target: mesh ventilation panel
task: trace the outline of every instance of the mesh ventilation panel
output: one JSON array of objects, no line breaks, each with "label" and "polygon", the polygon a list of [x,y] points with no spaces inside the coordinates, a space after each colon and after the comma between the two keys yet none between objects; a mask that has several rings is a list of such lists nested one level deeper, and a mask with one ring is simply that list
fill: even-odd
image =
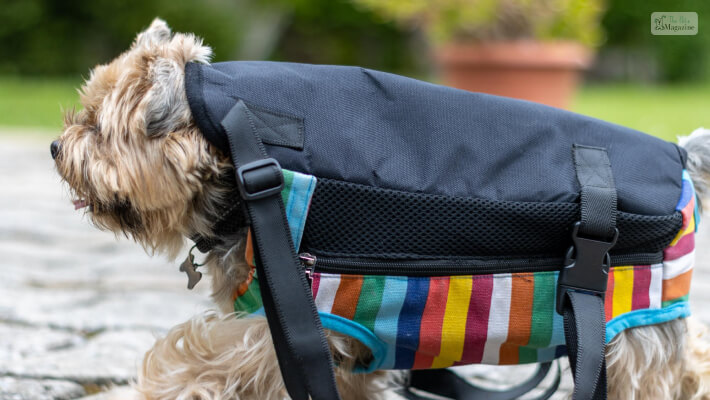
[{"label": "mesh ventilation panel", "polygon": [[[320,178],[316,187],[304,233],[302,249],[324,255],[387,258],[507,256],[527,256],[545,254],[561,254],[571,245],[570,228],[579,218],[579,205],[574,203],[508,202],[403,192]],[[681,227],[682,217],[680,213],[667,216],[648,216],[619,213],[617,220],[620,236],[612,254],[658,252],[667,246]]]}]

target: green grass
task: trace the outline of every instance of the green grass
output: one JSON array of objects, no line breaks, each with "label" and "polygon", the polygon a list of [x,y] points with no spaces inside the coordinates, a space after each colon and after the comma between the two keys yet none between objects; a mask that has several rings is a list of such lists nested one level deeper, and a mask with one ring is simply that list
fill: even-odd
[{"label": "green grass", "polygon": [[[710,83],[679,86],[608,85],[586,86],[580,90],[572,107],[573,111],[620,124],[670,140],[675,141],[676,136],[687,134],[699,126],[710,127]],[[67,109],[77,106],[78,97],[76,89],[82,81],[65,79],[39,79],[0,77],[0,132],[32,132],[32,129],[14,129],[19,128],[38,128],[38,134],[48,136],[56,136],[61,128],[62,122],[62,109]]]},{"label": "green grass", "polygon": [[574,111],[629,127],[675,142],[678,135],[686,135],[702,125],[710,129],[710,83],[693,85],[675,86],[608,85],[583,87],[572,106]]},{"label": "green grass", "polygon": [[[78,79],[74,80],[64,79],[37,79],[9,77],[0,77],[0,127],[19,128],[40,128],[38,133],[57,136],[62,126],[63,117],[62,110],[70,109],[77,105],[78,97],[76,89],[82,82]],[[32,132],[32,129],[22,129],[22,132]],[[16,129],[1,129],[9,131],[16,132]]]}]

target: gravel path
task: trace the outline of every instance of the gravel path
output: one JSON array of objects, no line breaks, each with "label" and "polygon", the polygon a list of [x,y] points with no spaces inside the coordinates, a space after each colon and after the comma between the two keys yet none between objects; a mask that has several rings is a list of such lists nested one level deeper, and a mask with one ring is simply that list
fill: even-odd
[{"label": "gravel path", "polygon": [[[156,336],[193,315],[211,307],[206,284],[202,283],[193,291],[185,290],[186,277],[178,271],[178,265],[159,257],[150,258],[137,244],[91,227],[80,211],[74,210],[54,170],[48,147],[49,141],[8,139],[0,131],[0,252],[3,256],[0,285],[0,400],[103,399],[106,390],[117,390],[131,381],[145,351],[150,347]],[[532,366],[504,367],[476,366],[463,368],[466,375],[483,377],[485,383],[495,386],[517,381],[521,375],[532,374]],[[710,270],[703,261],[698,267],[693,289],[694,311],[703,321],[710,322],[710,295]],[[710,231],[701,230],[698,242],[698,260],[706,260],[709,251]],[[568,369],[562,382],[564,390],[554,398],[564,398],[570,387]]]}]

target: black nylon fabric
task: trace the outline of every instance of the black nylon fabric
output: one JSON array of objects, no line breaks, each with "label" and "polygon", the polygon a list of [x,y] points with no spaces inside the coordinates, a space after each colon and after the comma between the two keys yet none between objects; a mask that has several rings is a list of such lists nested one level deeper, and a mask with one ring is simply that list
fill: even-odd
[{"label": "black nylon fabric", "polygon": [[363,68],[246,61],[204,65],[189,63],[185,70],[186,90],[191,109],[199,128],[211,142],[228,154],[228,146],[218,123],[239,99],[265,113],[260,123],[267,125],[278,117],[278,125],[264,128],[276,144],[267,145],[267,152],[285,168],[325,178],[408,192],[479,198],[501,201],[577,202],[579,194],[571,154],[572,143],[607,148],[618,192],[619,211],[646,215],[671,215],[680,196],[683,152],[675,145],[630,129],[561,110],[532,103],[453,89]]}]

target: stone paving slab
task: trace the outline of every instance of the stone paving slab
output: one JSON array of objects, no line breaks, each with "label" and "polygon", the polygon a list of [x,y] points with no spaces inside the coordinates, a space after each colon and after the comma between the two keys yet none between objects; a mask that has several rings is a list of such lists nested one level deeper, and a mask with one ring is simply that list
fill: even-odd
[{"label": "stone paving slab", "polygon": [[80,287],[72,288],[68,285],[65,289],[28,287],[4,289],[5,296],[0,296],[0,319],[36,326],[43,325],[79,331],[92,332],[108,329],[140,328],[161,330],[172,326],[209,307],[210,303],[179,292],[153,291],[142,289],[132,290],[128,289],[112,292],[101,292],[101,284],[95,289]]},{"label": "stone paving slab", "polygon": [[20,376],[26,378],[68,380],[82,384],[91,384],[102,385],[114,383],[124,384],[129,382],[135,375],[136,370],[140,366],[142,355],[152,344],[155,340],[155,335],[149,331],[132,329],[134,330],[109,330],[86,339],[75,345],[46,350],[37,349],[33,354],[26,355],[19,360],[9,361],[0,361],[0,371],[11,376]]},{"label": "stone paving slab", "polygon": [[0,400],[66,400],[75,399],[84,395],[85,391],[83,387],[76,383],[64,380],[44,380],[20,379],[9,377],[0,377]]},{"label": "stone paving slab", "polygon": [[0,287],[0,399],[74,399],[86,395],[83,385],[94,387],[127,383],[135,374],[145,352],[159,335],[198,312],[213,307],[204,284],[191,291],[186,290],[186,279],[178,270],[178,264],[159,257],[150,258],[138,244],[93,228],[80,211],[74,211],[71,202],[56,173],[46,143],[3,139],[0,134],[0,186],[3,190],[0,200],[0,253],[3,261]]},{"label": "stone paving slab", "polygon": [[[205,283],[198,285],[195,291],[185,290],[186,277],[177,271],[178,263],[146,255],[140,246],[125,239],[93,228],[72,205],[54,170],[46,142],[9,140],[0,133],[0,251],[3,262],[0,283],[0,400],[39,400],[74,399],[86,395],[85,387],[108,387],[118,384],[111,392],[126,390],[124,384],[133,377],[145,351],[151,346],[155,337],[194,314],[212,307]],[[693,283],[693,310],[705,323],[710,321],[710,269],[705,261],[710,254],[710,229],[703,226],[697,238],[699,263]],[[495,367],[491,366],[460,366],[460,373],[490,387],[500,388],[517,383],[534,372],[534,366]],[[561,391],[553,398],[562,399],[569,395],[571,388],[570,372],[565,364]],[[105,392],[84,399],[104,400]],[[391,400],[400,398],[392,393]]]},{"label": "stone paving slab", "polygon": [[54,351],[83,345],[86,341],[85,336],[67,331],[53,329],[45,327],[26,326],[4,323],[0,325],[0,338],[4,338],[0,343],[0,365],[10,365],[16,363],[20,363],[28,357],[31,357],[39,353],[44,354]]},{"label": "stone paving slab", "polygon": [[134,394],[129,386],[116,386],[109,388],[104,391],[83,397],[79,400],[117,400],[115,399],[127,400],[131,399]]}]

